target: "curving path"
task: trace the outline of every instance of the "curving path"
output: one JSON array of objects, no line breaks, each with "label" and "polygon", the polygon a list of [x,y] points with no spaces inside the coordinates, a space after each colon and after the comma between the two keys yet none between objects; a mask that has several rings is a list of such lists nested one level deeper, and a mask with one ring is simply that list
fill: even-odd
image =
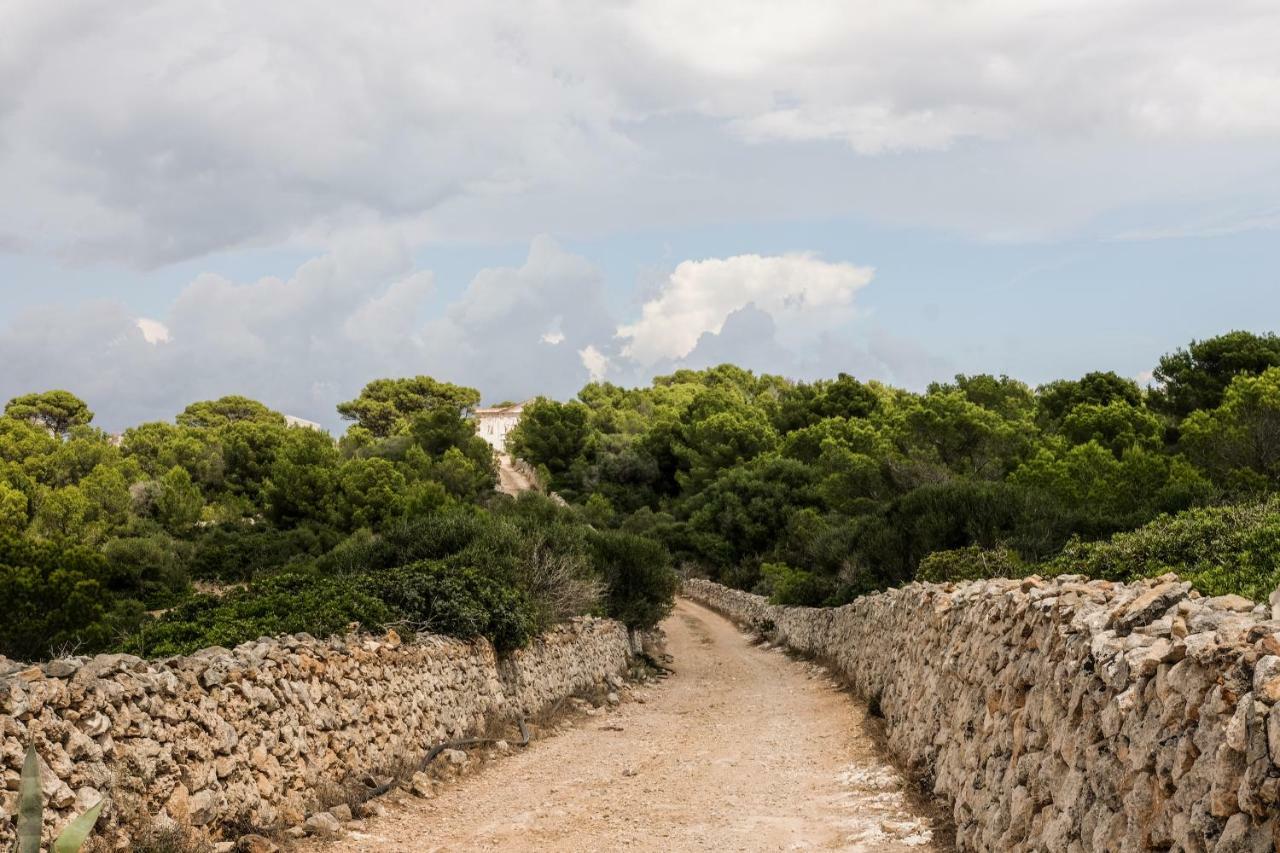
[{"label": "curving path", "polygon": [[497,453],[498,461],[498,472],[499,480],[497,486],[497,490],[506,494],[515,496],[524,491],[534,490],[536,486],[523,472],[516,467],[511,456],[504,452]]},{"label": "curving path", "polygon": [[717,614],[682,600],[664,626],[677,674],[606,715],[590,717],[565,733],[541,741],[445,788],[433,800],[406,799],[346,838],[310,848],[338,853],[401,851],[783,851],[799,850],[934,851],[944,849],[931,838],[930,823],[903,792],[903,782],[867,732],[864,708],[835,686],[821,669],[751,644],[737,628]]}]

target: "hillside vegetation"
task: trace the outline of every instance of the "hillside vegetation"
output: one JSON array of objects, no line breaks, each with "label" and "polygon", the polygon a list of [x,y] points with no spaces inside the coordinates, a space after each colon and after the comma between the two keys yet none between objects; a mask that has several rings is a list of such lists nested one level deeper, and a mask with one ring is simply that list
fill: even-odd
[{"label": "hillside vegetation", "polygon": [[728,366],[658,377],[645,389],[592,382],[568,403],[541,399],[530,405],[509,443],[569,505],[530,492],[515,500],[495,492],[494,457],[467,417],[480,392],[427,377],[375,380],[338,411],[353,424],[337,443],[326,433],[287,426],[283,415],[243,396],[196,402],[170,422],[138,424],[116,442],[94,427],[87,405],[66,390],[29,394],[8,402],[0,427],[0,654],[23,659],[107,650],[162,656],[284,632],[333,633],[357,625],[489,637],[501,649],[513,648],[556,621],[581,613],[610,614],[637,628],[654,624],[670,607],[676,564],[784,603],[833,604],[915,578],[944,580],[1014,574],[1080,572],[1115,580],[1177,571],[1208,592],[1265,597],[1280,579],[1280,338],[1234,331],[1162,357],[1151,390],[1108,371],[1031,388],[1007,376],[960,376],[918,394],[847,376],[802,383]]},{"label": "hillside vegetation", "polygon": [[478,391],[421,377],[373,382],[339,411],[354,422],[339,443],[323,432],[286,426],[284,416],[255,401],[236,396],[191,404],[171,423],[148,423],[126,430],[118,443],[91,426],[92,414],[82,401],[61,390],[11,400],[0,420],[0,596],[6,615],[0,623],[0,654],[20,659],[111,650],[159,657],[286,632],[328,635],[353,626],[489,637],[500,650],[512,649],[556,621],[587,613],[615,615],[634,627],[651,626],[669,606],[676,581],[666,551],[651,539],[588,525],[581,514],[533,493],[516,500],[495,493],[494,456],[464,415],[480,401]]},{"label": "hillside vegetation", "polygon": [[1278,581],[1280,506],[1271,498],[1280,480],[1280,338],[1234,331],[1178,350],[1160,359],[1150,391],[1111,371],[1030,387],[1006,376],[959,376],[917,394],[846,376],[799,384],[727,365],[704,371],[680,371],[636,390],[591,383],[568,403],[538,400],[511,439],[519,455],[542,468],[553,487],[598,524],[657,538],[680,560],[729,585],[772,595],[777,603],[834,604],[917,577],[942,580],[1026,573],[1082,572],[1116,580],[1177,570],[1211,593],[1235,592],[1264,599]]}]

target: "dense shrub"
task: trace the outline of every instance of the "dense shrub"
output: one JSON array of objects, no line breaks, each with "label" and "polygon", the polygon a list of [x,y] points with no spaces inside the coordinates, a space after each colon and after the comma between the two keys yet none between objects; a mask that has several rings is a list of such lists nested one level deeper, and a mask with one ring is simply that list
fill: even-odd
[{"label": "dense shrub", "polygon": [[533,632],[535,619],[529,600],[522,591],[475,566],[443,561],[420,561],[408,565],[372,572],[358,578],[360,585],[392,608],[416,630],[447,634],[465,638],[483,636],[491,640],[499,651],[509,650],[525,644]]},{"label": "dense shrub", "polygon": [[123,634],[136,628],[146,618],[141,603],[111,592],[109,563],[101,553],[89,548],[7,537],[0,540],[0,654],[22,660],[36,659],[62,652],[91,653],[110,648]]},{"label": "dense shrub", "polygon": [[769,596],[773,604],[784,605],[817,607],[827,602],[832,592],[833,582],[831,578],[822,576],[806,570],[794,568],[782,563],[764,563],[760,569],[761,581],[756,591]]},{"label": "dense shrub", "polygon": [[670,566],[670,558],[663,546],[652,539],[616,531],[595,531],[589,537],[592,561],[605,580],[606,611],[608,615],[625,623],[629,628],[642,629],[653,627],[670,612],[674,594],[678,585],[678,578]]},{"label": "dense shrub", "polygon": [[1172,571],[1193,582],[1197,589],[1209,595],[1236,593],[1263,602],[1280,583],[1280,499],[1275,498],[1259,503],[1200,508],[1169,516],[1163,516],[1135,531],[1117,534],[1106,542],[1072,541],[1044,570],[1054,573],[1080,573],[1091,577],[1123,581],[1155,576]]},{"label": "dense shrub", "polygon": [[264,521],[255,524],[241,523],[215,525],[198,532],[193,540],[194,551],[190,564],[190,573],[193,578],[229,583],[237,583],[249,580],[259,573],[265,573],[324,554],[338,543],[340,535],[332,529],[310,524],[282,530]]},{"label": "dense shrub", "polygon": [[973,545],[960,548],[934,552],[922,560],[916,574],[916,580],[931,582],[953,582],[1001,577],[1021,577],[1027,573],[1026,567],[1014,552],[1003,546],[988,548]]},{"label": "dense shrub", "polygon": [[122,646],[133,653],[154,656],[186,654],[208,646],[230,647],[263,636],[304,632],[321,637],[343,632],[353,624],[375,630],[397,618],[398,613],[369,591],[367,583],[352,577],[337,578],[290,572],[254,581],[248,588],[230,592],[224,597],[198,596],[175,608],[129,637]]},{"label": "dense shrub", "polygon": [[105,543],[102,549],[108,568],[108,585],[112,592],[138,599],[150,608],[168,607],[183,599],[191,589],[186,565],[190,559],[193,549],[190,543],[160,533],[114,538]]}]

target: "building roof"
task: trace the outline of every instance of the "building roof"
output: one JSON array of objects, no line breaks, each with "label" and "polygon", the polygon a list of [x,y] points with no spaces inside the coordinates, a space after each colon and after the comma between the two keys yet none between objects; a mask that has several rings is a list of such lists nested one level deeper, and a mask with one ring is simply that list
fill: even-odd
[{"label": "building roof", "polygon": [[513,414],[520,414],[525,406],[531,402],[531,400],[527,400],[522,402],[512,404],[508,406],[476,408],[472,413],[477,416],[488,415]]}]

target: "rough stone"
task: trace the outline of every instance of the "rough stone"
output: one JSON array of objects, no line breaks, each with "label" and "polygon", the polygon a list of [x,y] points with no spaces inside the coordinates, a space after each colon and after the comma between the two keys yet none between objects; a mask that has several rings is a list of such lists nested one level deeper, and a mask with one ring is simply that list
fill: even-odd
[{"label": "rough stone", "polygon": [[[31,667],[0,660],[0,789],[15,790],[26,745],[33,738],[42,759],[48,832],[63,824],[98,795],[130,807],[105,811],[96,833],[115,849],[131,849],[131,832],[150,817],[195,830],[212,844],[217,826],[238,822],[273,830],[297,829],[317,806],[317,789],[366,777],[407,756],[421,756],[443,740],[482,735],[490,726],[520,715],[530,719],[574,694],[592,694],[618,682],[630,663],[630,638],[624,625],[607,619],[577,619],[552,629],[523,648],[499,659],[490,643],[426,635],[409,638],[389,634],[320,640],[302,635],[244,643],[234,650],[211,648],[186,657],[150,662],[126,655],[103,655]],[[0,851],[13,843],[13,821],[0,819]],[[465,752],[443,758],[450,761],[466,763]]]},{"label": "rough stone", "polygon": [[308,833],[322,835],[330,835],[338,832],[341,828],[341,823],[331,812],[319,812],[308,817],[304,824],[304,828]]}]

